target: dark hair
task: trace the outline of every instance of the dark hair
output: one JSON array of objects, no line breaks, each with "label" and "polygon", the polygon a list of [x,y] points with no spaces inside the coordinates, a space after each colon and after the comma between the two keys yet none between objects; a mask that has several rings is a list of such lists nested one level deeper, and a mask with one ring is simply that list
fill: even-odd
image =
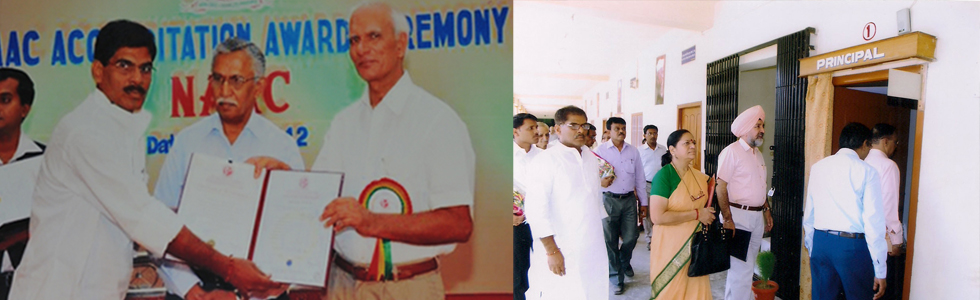
[{"label": "dark hair", "polygon": [[586,116],[585,111],[578,107],[571,105],[558,109],[555,113],[554,119],[555,121],[555,125],[562,124],[566,122],[569,115],[575,115]]},{"label": "dark hair", "polygon": [[622,118],[618,117],[612,117],[607,120],[606,127],[607,130],[611,130],[612,123],[613,124],[620,124],[625,126],[626,125],[626,121]]},{"label": "dark hair", "polygon": [[525,120],[529,119],[533,121],[537,122],[538,120],[534,115],[526,113],[519,113],[513,116],[513,128],[516,129],[520,127],[524,124]]},{"label": "dark hair", "polygon": [[878,142],[885,137],[890,136],[894,134],[896,129],[894,126],[884,123],[878,123],[872,128],[872,132],[871,143],[874,144]]},{"label": "dark hair", "polygon": [[649,129],[653,129],[658,131],[659,133],[659,128],[658,130],[657,126],[650,124],[652,125],[648,125],[644,126],[643,130],[643,134],[647,134],[646,133]]},{"label": "dark hair", "polygon": [[596,127],[590,123],[586,123],[582,125],[584,126],[588,125],[588,130],[592,131],[596,131]]},{"label": "dark hair", "polygon": [[853,122],[846,125],[842,130],[839,139],[839,144],[841,148],[848,148],[854,150],[863,146],[871,139],[872,133],[870,129],[861,123]]},{"label": "dark hair", "polygon": [[668,149],[665,153],[661,158],[661,167],[665,166],[672,161],[672,155],[670,154],[669,147],[672,146],[676,147],[677,144],[681,137],[686,133],[691,133],[685,129],[680,129],[671,133],[668,137],[666,142]]},{"label": "dark hair", "polygon": [[94,52],[94,58],[104,65],[108,65],[111,58],[121,48],[147,48],[152,61],[156,55],[156,47],[153,34],[145,26],[128,20],[120,19],[108,23],[100,29],[96,40]]},{"label": "dark hair", "polygon": [[3,81],[7,79],[13,79],[18,82],[16,91],[20,99],[21,105],[32,105],[35,95],[34,84],[28,74],[21,70],[12,68],[0,68],[0,81]]}]

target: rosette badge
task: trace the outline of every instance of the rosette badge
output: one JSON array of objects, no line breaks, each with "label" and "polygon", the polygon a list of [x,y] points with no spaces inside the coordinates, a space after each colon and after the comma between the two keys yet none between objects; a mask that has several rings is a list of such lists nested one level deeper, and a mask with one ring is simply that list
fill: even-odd
[{"label": "rosette badge", "polygon": [[[410,198],[406,189],[399,183],[392,179],[386,177],[372,182],[365,187],[359,197],[360,204],[370,211],[376,213],[401,214],[407,215],[412,213],[412,207]],[[376,245],[372,261],[369,270],[371,276],[378,279],[393,280],[393,263],[391,257],[391,250],[390,241],[386,239],[378,239]]]}]

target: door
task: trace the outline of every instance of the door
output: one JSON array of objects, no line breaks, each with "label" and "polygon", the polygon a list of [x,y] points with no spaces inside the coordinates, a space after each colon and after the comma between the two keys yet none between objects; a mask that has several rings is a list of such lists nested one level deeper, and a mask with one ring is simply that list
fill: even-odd
[{"label": "door", "polygon": [[678,107],[678,129],[685,129],[691,132],[697,141],[696,157],[692,164],[692,168],[699,170],[701,170],[701,151],[702,147],[701,134],[701,102],[695,102],[695,103],[680,105]]},{"label": "door", "polygon": [[[899,144],[891,158],[897,163],[900,174],[899,200],[898,215],[903,224],[908,225],[908,221],[904,218],[902,213],[905,208],[906,190],[906,179],[910,177],[907,169],[909,153],[908,149],[911,114],[911,109],[899,106],[889,105],[888,99],[885,95],[854,90],[844,87],[836,86],[834,90],[832,153],[836,153],[839,148],[839,140],[840,132],[847,123],[854,122],[859,122],[870,128],[879,123],[886,123],[896,127],[896,137]],[[885,294],[882,299],[902,299],[903,283],[907,256],[903,254],[895,257],[889,257],[887,262],[888,274]]]}]

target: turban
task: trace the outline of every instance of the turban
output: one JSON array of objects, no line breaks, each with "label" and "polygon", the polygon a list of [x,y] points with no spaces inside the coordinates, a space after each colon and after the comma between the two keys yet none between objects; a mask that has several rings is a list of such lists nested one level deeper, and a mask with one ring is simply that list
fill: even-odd
[{"label": "turban", "polygon": [[742,112],[733,122],[731,126],[731,131],[735,136],[740,137],[750,132],[755,126],[759,119],[765,120],[765,113],[760,105],[756,105]]}]

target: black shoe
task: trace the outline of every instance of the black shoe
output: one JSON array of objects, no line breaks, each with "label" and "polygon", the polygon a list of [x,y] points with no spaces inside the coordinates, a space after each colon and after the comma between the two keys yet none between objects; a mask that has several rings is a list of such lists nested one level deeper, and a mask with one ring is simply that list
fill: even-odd
[{"label": "black shoe", "polygon": [[634,275],[634,272],[631,266],[627,266],[624,272],[626,276],[631,277],[635,276]]},{"label": "black shoe", "polygon": [[624,283],[619,283],[617,286],[617,290],[615,291],[615,295],[620,295],[624,294],[625,290],[625,286]]},{"label": "black shoe", "polygon": [[649,241],[647,244],[647,250],[650,251],[651,249],[651,244]]}]

